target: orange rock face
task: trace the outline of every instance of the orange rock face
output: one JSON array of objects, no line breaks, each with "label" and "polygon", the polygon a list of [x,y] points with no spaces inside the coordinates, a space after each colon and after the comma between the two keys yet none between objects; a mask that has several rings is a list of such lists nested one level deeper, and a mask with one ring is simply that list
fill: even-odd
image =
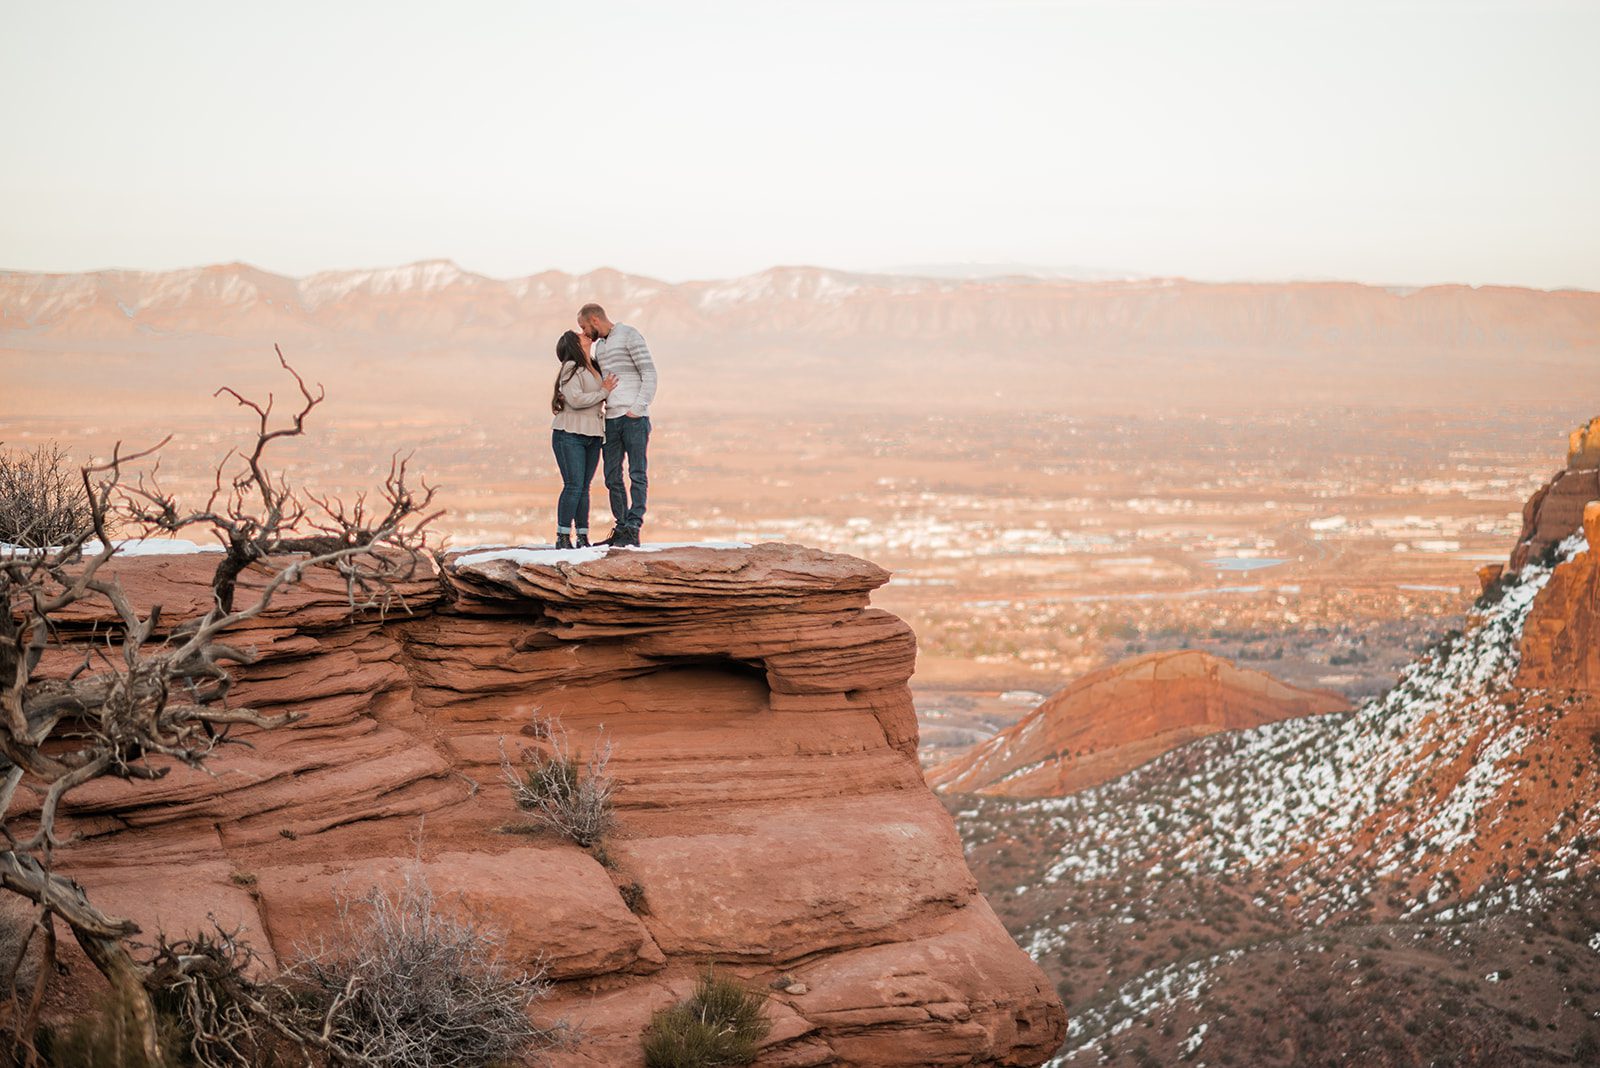
[{"label": "orange rock face", "polygon": [[1217,731],[1248,728],[1282,719],[1345,710],[1349,704],[1337,694],[1294,688],[1263,673],[1240,669],[1227,661],[1197,650],[1148,654],[1089,674],[1050,698],[1021,721],[961,757],[929,770],[928,779],[936,788],[1017,797],[1061,796],[1113,779],[1171,749]]},{"label": "orange rock face", "polygon": [[1497,564],[1490,564],[1478,568],[1476,573],[1480,583],[1480,591],[1486,593],[1501,579],[1505,572],[1505,565]]},{"label": "orange rock face", "polygon": [[1590,548],[1556,569],[1532,606],[1522,637],[1522,660],[1517,679],[1518,686],[1529,689],[1564,689],[1600,693],[1600,566],[1595,547],[1600,545],[1600,500],[1588,503],[1582,514],[1582,523]]},{"label": "orange rock face", "polygon": [[[584,1036],[559,1064],[640,1064],[639,1035],[652,1011],[686,994],[699,967],[713,959],[764,989],[779,973],[794,977],[805,994],[772,993],[773,1028],[762,1065],[1032,1065],[1049,1057],[1064,1038],[1064,1009],[1041,972],[1012,941],[977,891],[949,817],[924,784],[915,758],[917,732],[908,686],[916,647],[904,622],[867,604],[888,574],[866,562],[788,545],[749,548],[455,556],[442,582],[419,582],[406,592],[412,613],[351,622],[341,614],[337,581],[317,575],[238,636],[262,654],[233,691],[241,702],[306,718],[214,758],[214,777],[176,769],[163,781],[135,789],[111,780],[75,795],[74,828],[85,836],[61,857],[96,900],[154,932],[243,924],[271,962],[333,930],[336,897],[392,884],[415,858],[440,898],[499,929],[511,959],[547,966],[557,993],[540,1011],[570,1019]],[[558,715],[580,749],[603,733],[613,743],[619,829],[607,842],[612,868],[565,840],[510,831],[524,823],[498,773],[499,747],[515,753],[536,717]],[[214,556],[129,558],[118,571],[137,602],[163,603],[172,622],[199,610]],[[617,887],[640,884],[649,908],[630,912]]]},{"label": "orange rock face", "polygon": [[1586,504],[1600,497],[1600,417],[1570,433],[1567,466],[1530,498],[1523,510],[1523,529],[1510,560],[1510,570],[1515,571],[1578,529]]},{"label": "orange rock face", "polygon": [[1567,466],[1572,469],[1587,468],[1600,468],[1600,416],[1585,425],[1574,430],[1569,437],[1569,446]]}]

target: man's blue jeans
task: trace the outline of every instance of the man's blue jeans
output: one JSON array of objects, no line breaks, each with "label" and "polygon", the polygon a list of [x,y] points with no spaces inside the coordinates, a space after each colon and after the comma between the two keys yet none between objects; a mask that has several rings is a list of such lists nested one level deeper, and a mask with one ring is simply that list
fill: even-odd
[{"label": "man's blue jeans", "polygon": [[[648,480],[647,475],[647,448],[652,424],[648,417],[631,418],[625,417],[607,418],[603,451],[604,475],[616,526],[638,530],[642,525],[646,509]],[[623,474],[624,458],[627,465],[627,482]]]}]

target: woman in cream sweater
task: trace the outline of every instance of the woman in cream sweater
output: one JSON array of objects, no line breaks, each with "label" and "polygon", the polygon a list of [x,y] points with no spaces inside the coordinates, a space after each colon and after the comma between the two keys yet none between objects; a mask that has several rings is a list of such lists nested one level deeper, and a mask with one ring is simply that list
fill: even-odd
[{"label": "woman in cream sweater", "polygon": [[617,375],[602,376],[591,355],[591,340],[575,331],[568,331],[559,338],[555,351],[560,363],[551,403],[553,413],[552,446],[564,484],[558,500],[558,531],[555,546],[558,550],[589,546],[588,521],[590,502],[590,486],[600,459],[605,430],[604,401],[618,383]]}]

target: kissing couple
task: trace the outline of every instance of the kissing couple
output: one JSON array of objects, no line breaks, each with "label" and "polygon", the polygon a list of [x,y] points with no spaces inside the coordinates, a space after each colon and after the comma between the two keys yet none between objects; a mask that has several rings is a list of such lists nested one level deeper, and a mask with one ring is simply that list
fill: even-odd
[{"label": "kissing couple", "polygon": [[556,550],[589,547],[590,485],[601,456],[614,524],[611,534],[595,544],[622,547],[639,547],[647,496],[647,450],[651,428],[649,406],[656,393],[657,375],[648,346],[638,330],[624,323],[613,323],[599,304],[587,303],[577,312],[577,328],[560,336],[555,351],[560,364],[552,397],[552,446],[563,484],[558,501]]}]

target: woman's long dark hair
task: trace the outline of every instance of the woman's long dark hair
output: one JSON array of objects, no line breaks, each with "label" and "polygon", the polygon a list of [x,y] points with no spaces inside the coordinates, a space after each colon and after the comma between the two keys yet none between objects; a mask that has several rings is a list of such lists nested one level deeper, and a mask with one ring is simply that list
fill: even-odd
[{"label": "woman's long dark hair", "polygon": [[566,409],[566,403],[561,391],[563,385],[568,381],[580,370],[588,367],[578,334],[574,331],[568,329],[558,340],[556,347],[556,354],[561,365],[556,378],[551,405],[553,414],[558,414]]}]

